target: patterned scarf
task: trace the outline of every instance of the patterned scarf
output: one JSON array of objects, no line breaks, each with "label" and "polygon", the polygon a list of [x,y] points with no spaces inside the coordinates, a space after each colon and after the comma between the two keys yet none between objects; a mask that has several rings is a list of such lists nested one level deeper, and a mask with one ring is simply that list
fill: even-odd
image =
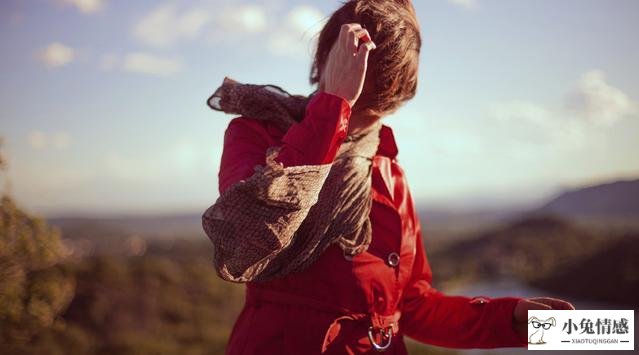
[{"label": "patterned scarf", "polygon": [[[329,164],[284,167],[274,160],[280,148],[276,146],[267,148],[265,166],[255,166],[253,175],[230,186],[202,216],[203,228],[214,245],[214,260],[217,272],[224,279],[237,282],[263,281],[300,271],[307,267],[333,243],[339,245],[347,259],[365,251],[371,242],[371,226],[369,215],[372,204],[371,195],[372,160],[377,150],[381,120],[362,131],[347,136],[339,149],[335,160]],[[208,100],[208,105],[215,110],[259,120],[269,121],[285,130],[303,119],[306,106],[312,96],[292,95],[277,86],[244,84],[225,78],[223,83]]]}]

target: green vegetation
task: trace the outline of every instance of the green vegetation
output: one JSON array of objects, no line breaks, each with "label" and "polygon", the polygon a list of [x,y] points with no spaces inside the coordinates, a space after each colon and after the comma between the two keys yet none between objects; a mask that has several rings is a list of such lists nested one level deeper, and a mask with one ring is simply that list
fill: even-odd
[{"label": "green vegetation", "polygon": [[215,275],[208,259],[197,255],[183,256],[179,260],[163,256],[147,255],[136,257],[99,257],[90,259],[77,265],[75,272],[78,284],[76,295],[64,316],[66,321],[90,333],[95,353],[142,354],[201,354],[222,353],[233,322],[243,302],[243,287],[223,282]]},{"label": "green vegetation", "polygon": [[[91,237],[61,240],[60,231],[20,210],[10,198],[4,196],[0,212],[0,334],[4,354],[222,354],[234,321],[243,303],[243,286],[224,282],[216,276],[211,264],[211,247],[207,240],[157,240],[145,245],[135,238],[116,237],[108,244],[102,239],[93,253],[78,253],[77,244],[84,245]],[[636,272],[639,236],[633,235],[604,235],[585,231],[565,221],[550,217],[533,217],[514,222],[510,225],[452,245],[429,256],[438,283],[473,282],[488,278],[514,276],[535,286],[583,298],[624,303],[636,302],[639,282]],[[411,354],[454,354],[449,350],[427,346],[406,339]],[[97,229],[95,235],[105,235]],[[598,285],[592,288],[593,279]]]},{"label": "green vegetation", "polygon": [[163,248],[152,249],[145,256],[100,256],[77,260],[68,257],[57,230],[49,227],[43,220],[29,216],[16,207],[11,198],[5,197],[2,201],[0,232],[0,334],[5,353],[16,354],[199,354],[222,353],[233,322],[243,302],[243,287],[221,281],[215,274],[209,259],[210,246],[205,242],[174,246],[180,253],[173,256]]},{"label": "green vegetation", "polygon": [[20,210],[9,197],[3,196],[0,208],[0,341],[17,352],[28,349],[30,344],[41,334],[50,330],[54,331],[60,328],[59,315],[66,308],[73,297],[75,285],[75,281],[70,272],[62,263],[64,258],[64,248],[60,241],[59,231],[51,228],[41,219],[31,217]]}]

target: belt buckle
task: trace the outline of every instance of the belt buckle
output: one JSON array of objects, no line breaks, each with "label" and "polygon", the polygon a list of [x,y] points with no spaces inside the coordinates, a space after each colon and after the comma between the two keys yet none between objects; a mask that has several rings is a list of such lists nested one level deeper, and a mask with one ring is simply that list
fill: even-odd
[{"label": "belt buckle", "polygon": [[386,350],[390,347],[392,341],[393,331],[393,323],[391,325],[385,328],[381,328],[380,333],[382,336],[382,340],[383,344],[379,344],[375,341],[373,333],[374,331],[374,327],[370,325],[368,332],[368,336],[369,340],[373,347],[377,352],[382,352]]}]

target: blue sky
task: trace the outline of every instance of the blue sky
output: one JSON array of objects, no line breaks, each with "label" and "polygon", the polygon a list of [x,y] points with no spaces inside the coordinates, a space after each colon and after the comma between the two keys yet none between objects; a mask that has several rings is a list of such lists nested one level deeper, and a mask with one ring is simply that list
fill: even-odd
[{"label": "blue sky", "polygon": [[[325,18],[339,5],[339,1],[220,1],[10,0],[0,3],[1,78],[0,85],[0,135],[5,138],[5,151],[9,155],[11,192],[27,209],[44,214],[144,213],[202,211],[217,198],[217,177],[224,130],[231,116],[210,111],[204,101],[226,76],[249,83],[274,83],[294,93],[307,94],[312,91],[307,79],[314,36]],[[400,148],[399,160],[406,173],[415,200],[422,205],[456,208],[474,208],[533,203],[564,187],[639,176],[639,41],[639,2],[632,0],[432,0],[415,2],[422,30],[423,43],[418,96],[384,122],[393,128]]]}]

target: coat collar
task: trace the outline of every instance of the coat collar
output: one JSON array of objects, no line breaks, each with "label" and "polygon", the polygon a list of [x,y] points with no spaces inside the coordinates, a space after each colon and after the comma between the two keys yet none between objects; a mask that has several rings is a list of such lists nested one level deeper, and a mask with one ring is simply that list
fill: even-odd
[{"label": "coat collar", "polygon": [[395,141],[394,134],[390,126],[382,124],[380,131],[380,141],[376,155],[382,155],[390,158],[395,159],[398,153],[398,148]]}]

